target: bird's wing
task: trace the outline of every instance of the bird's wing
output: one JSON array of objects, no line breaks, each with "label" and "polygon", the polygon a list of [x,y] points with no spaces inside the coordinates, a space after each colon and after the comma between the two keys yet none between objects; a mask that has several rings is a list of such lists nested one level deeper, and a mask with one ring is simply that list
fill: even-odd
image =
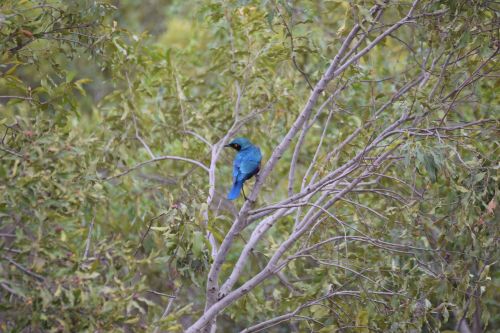
[{"label": "bird's wing", "polygon": [[239,153],[238,153],[235,158],[233,165],[233,181],[236,181],[238,177],[238,176],[241,172],[240,167],[243,159],[243,155],[242,155]]},{"label": "bird's wing", "polygon": [[[239,180],[245,180],[252,176],[259,167],[261,160],[261,154],[258,148],[243,153],[238,167],[238,173],[235,177]],[[234,177],[234,172],[233,175]]]},{"label": "bird's wing", "polygon": [[246,175],[249,174],[253,173],[260,165],[260,160],[251,158],[245,160],[241,163],[239,168],[240,172],[241,173]]}]

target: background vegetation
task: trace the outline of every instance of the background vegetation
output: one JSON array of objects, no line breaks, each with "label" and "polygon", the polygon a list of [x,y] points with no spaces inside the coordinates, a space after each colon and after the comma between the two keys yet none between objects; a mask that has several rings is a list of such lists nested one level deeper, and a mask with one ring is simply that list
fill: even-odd
[{"label": "background vegetation", "polygon": [[[115,1],[1,0],[0,13],[0,332],[181,332],[197,322],[209,307],[222,304],[216,320],[200,326],[208,331],[331,332],[479,332],[500,330],[498,250],[498,220],[499,8],[495,1],[438,0],[414,1],[207,1],[127,0]],[[254,203],[224,200],[230,186],[233,152],[217,149],[231,136],[247,136],[263,150],[264,162],[276,162],[253,195]],[[288,143],[286,139],[337,53],[343,70],[326,81],[311,112]],[[279,248],[291,238],[302,221],[308,227],[268,276],[250,289],[239,288],[266,269]],[[222,284],[236,271],[234,283],[211,294],[206,289],[210,270],[216,268],[217,245],[230,244],[215,280]],[[286,201],[347,165],[353,168],[305,201]],[[269,215],[275,220],[248,252],[241,270],[234,270],[241,253]],[[384,38],[376,39],[398,21],[403,24]],[[343,193],[333,206],[321,206],[337,193]],[[345,51],[341,47],[357,26],[353,41]],[[275,148],[283,144],[284,154],[273,161]],[[401,119],[388,138],[381,134]],[[370,52],[348,62],[367,46]],[[319,211],[316,221],[308,218]]]}]

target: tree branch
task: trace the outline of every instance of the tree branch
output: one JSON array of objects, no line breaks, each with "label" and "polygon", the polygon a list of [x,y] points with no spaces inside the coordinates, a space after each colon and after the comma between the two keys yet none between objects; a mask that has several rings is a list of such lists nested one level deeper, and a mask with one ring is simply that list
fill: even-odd
[{"label": "tree branch", "polygon": [[127,170],[116,175],[105,178],[103,179],[107,181],[121,177],[128,174],[133,171],[142,167],[146,165],[160,161],[167,160],[172,160],[183,161],[188,163],[193,164],[203,169],[204,171],[209,172],[209,169],[205,165],[198,161],[191,159],[178,156],[174,156],[167,155],[163,156],[160,156],[150,160],[143,162],[142,162]]}]

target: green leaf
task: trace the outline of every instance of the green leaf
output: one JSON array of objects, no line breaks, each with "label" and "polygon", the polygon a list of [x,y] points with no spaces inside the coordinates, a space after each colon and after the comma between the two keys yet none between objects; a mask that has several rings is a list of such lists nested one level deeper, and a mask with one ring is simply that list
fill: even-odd
[{"label": "green leaf", "polygon": [[369,331],[368,326],[367,328],[369,321],[369,315],[367,311],[363,310],[362,310],[358,312],[356,316],[356,326],[358,327],[357,330],[361,333],[368,333]]}]

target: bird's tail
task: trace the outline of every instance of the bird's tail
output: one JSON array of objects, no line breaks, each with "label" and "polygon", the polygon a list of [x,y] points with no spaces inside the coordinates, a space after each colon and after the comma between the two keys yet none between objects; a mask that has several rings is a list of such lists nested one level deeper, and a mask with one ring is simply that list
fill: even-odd
[{"label": "bird's tail", "polygon": [[230,200],[233,200],[239,197],[241,190],[243,186],[243,182],[234,182],[230,192],[229,193],[227,198]]}]

